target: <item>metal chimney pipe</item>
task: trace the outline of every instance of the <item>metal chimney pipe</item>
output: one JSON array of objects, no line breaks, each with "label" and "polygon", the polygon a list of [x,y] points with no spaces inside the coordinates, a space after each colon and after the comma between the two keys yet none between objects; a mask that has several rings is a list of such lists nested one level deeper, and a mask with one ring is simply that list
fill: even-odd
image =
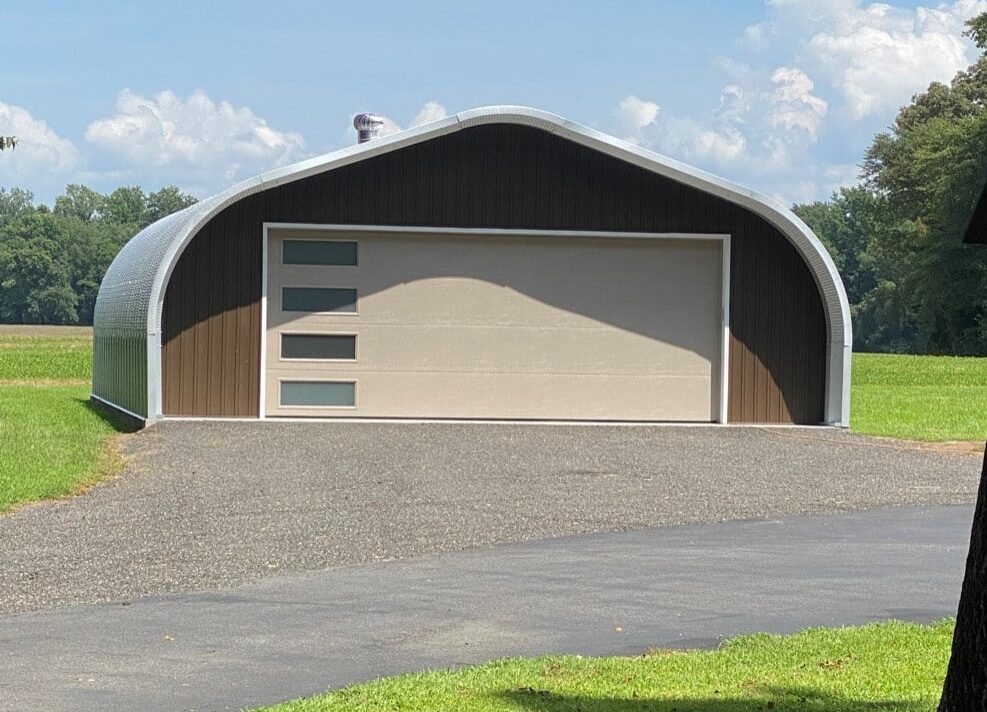
[{"label": "metal chimney pipe", "polygon": [[372,113],[360,113],[355,116],[353,120],[353,124],[358,134],[358,143],[363,143],[371,140],[377,138],[379,129],[384,123],[383,118]]}]

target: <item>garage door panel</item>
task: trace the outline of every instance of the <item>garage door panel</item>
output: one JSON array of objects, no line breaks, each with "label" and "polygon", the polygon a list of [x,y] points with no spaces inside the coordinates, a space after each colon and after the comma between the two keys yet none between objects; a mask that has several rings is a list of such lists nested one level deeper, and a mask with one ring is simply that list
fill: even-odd
[{"label": "garage door panel", "polygon": [[[624,328],[650,332],[671,319],[686,324],[693,322],[692,310],[705,314],[716,295],[709,292],[708,274],[720,275],[719,246],[715,242],[663,241],[660,251],[648,240],[548,238],[556,244],[542,245],[516,238],[468,238],[457,241],[429,237],[427,249],[422,249],[422,238],[405,236],[401,239],[365,239],[361,242],[359,267],[278,266],[278,273],[283,285],[314,286],[327,283],[359,290],[359,314],[366,323],[474,324],[547,326],[577,324],[582,316],[611,323],[618,318]],[[674,311],[661,308],[663,304],[676,304]],[[656,309],[641,309],[644,304],[656,305]],[[290,314],[280,318],[295,320]]]},{"label": "garage door panel", "polygon": [[[360,325],[358,329],[325,325],[313,333],[355,333],[359,359],[351,364],[354,369],[369,371],[441,371],[505,373],[638,374],[646,371],[656,375],[690,374],[710,377],[711,364],[704,354],[665,344],[636,333],[617,330],[605,325],[593,325],[578,329],[554,328],[411,326]],[[281,360],[279,352],[268,368],[282,369],[323,368],[317,360],[307,363]]]},{"label": "garage door panel", "polygon": [[[476,373],[380,372],[354,377],[354,371],[337,369],[311,373],[321,381],[340,383],[357,382],[354,408],[312,408],[298,407],[276,408],[276,413],[283,416],[433,418],[634,420],[709,421],[711,395],[710,378],[698,376],[633,376],[546,374],[488,374]],[[268,404],[279,404],[279,379],[269,379]],[[620,411],[615,411],[613,401],[614,393],[621,394]],[[303,374],[292,374],[288,381],[305,380]]]},{"label": "garage door panel", "polygon": [[[709,240],[640,239],[359,234],[358,266],[280,265],[279,232],[273,232],[269,249],[266,411],[268,415],[646,420],[713,420],[718,404],[718,369],[721,340],[721,242]],[[279,406],[280,381],[305,379],[355,382],[356,403],[344,410]],[[350,362],[281,360],[280,333],[355,334],[357,359]],[[349,287],[357,290],[357,313],[281,312],[281,287]],[[313,390],[344,392],[346,387],[329,385]]]}]

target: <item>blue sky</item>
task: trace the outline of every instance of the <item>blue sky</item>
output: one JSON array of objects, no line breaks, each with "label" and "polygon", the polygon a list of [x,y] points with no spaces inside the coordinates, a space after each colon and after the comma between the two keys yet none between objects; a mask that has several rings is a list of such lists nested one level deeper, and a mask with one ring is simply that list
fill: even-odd
[{"label": "blue sky", "polygon": [[24,186],[47,202],[69,182],[84,182],[104,190],[135,182],[150,190],[173,183],[202,197],[263,170],[351,144],[350,117],[367,109],[387,116],[390,131],[481,105],[512,103],[545,109],[699,166],[789,202],[823,198],[837,186],[853,182],[859,162],[874,133],[891,123],[898,107],[933,80],[947,81],[977,55],[962,33],[964,20],[987,9],[987,0],[874,4],[853,0],[752,0],[669,2],[450,2],[22,3],[0,10],[0,134],[17,134],[22,141],[14,154],[0,154],[0,186]]}]

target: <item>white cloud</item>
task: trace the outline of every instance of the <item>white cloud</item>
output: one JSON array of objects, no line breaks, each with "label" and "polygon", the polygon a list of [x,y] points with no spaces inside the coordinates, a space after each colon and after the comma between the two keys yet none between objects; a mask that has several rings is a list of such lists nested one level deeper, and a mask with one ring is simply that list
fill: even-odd
[{"label": "white cloud", "polygon": [[721,91],[718,107],[714,114],[717,120],[731,125],[742,125],[747,122],[747,117],[753,108],[753,102],[754,98],[750,92],[745,90],[737,84],[729,84]]},{"label": "white cloud", "polygon": [[773,106],[769,118],[772,125],[790,130],[801,129],[805,131],[814,139],[817,135],[820,126],[828,111],[828,105],[826,101],[812,94],[814,83],[807,74],[796,68],[780,67],[771,74],[771,80],[775,87],[772,97]]},{"label": "white cloud", "polygon": [[403,127],[398,123],[389,117],[385,116],[380,116],[383,122],[378,131],[378,136],[386,136],[403,130]]},{"label": "white cloud", "polygon": [[699,131],[692,140],[692,155],[705,159],[710,159],[718,163],[726,163],[735,161],[745,153],[747,146],[747,142],[745,138],[738,130],[730,128],[718,131],[710,129]]},{"label": "white cloud", "polygon": [[620,100],[614,114],[625,130],[635,133],[653,124],[659,115],[660,109],[659,105],[655,102],[643,100],[634,95],[630,95]]},{"label": "white cloud", "polygon": [[692,157],[712,160],[717,163],[729,163],[741,157],[747,149],[747,141],[741,133],[735,129],[716,130],[707,129],[698,131],[693,137],[687,152]]},{"label": "white cloud", "polygon": [[446,108],[441,104],[435,101],[428,101],[422,107],[416,115],[411,120],[410,126],[415,127],[436,121],[446,118],[448,114]]},{"label": "white cloud", "polygon": [[34,117],[28,110],[18,106],[0,102],[0,135],[17,137],[17,147],[0,152],[0,185],[25,187],[51,187],[60,183],[77,165],[79,158],[78,152],[73,143],[54,132],[45,121]]},{"label": "white cloud", "polygon": [[[413,117],[408,128],[413,128],[428,123],[446,118],[448,114],[446,107],[437,101],[430,100],[425,103]],[[405,129],[403,126],[395,120],[387,116],[381,116],[384,122],[379,131],[379,136],[386,136]]]},{"label": "white cloud", "polygon": [[[704,111],[681,112],[667,105],[651,124],[635,133],[635,140],[677,158],[714,171],[766,193],[800,201],[824,198],[841,185],[853,185],[859,178],[859,170],[852,162],[864,154],[869,137],[892,121],[897,110],[934,81],[949,82],[956,73],[976,61],[979,52],[964,34],[966,20],[987,9],[987,0],[925,0],[925,6],[909,7],[869,0],[765,0],[765,19],[744,29],[729,53],[713,58],[713,65],[724,73],[726,80],[716,105]],[[621,131],[627,129],[627,121],[617,122]]]},{"label": "white cloud", "polygon": [[666,115],[640,134],[638,142],[647,147],[652,148],[672,157],[692,163],[707,166],[721,166],[735,163],[743,158],[748,148],[748,141],[737,127],[711,119],[705,123],[691,118],[670,116]]},{"label": "white cloud", "polygon": [[152,176],[156,179],[177,180],[183,185],[195,184],[210,189],[225,187],[229,183],[302,158],[305,154],[305,144],[300,134],[274,129],[247,107],[236,107],[226,101],[215,102],[202,91],[196,91],[184,100],[168,90],[147,98],[129,90],[120,92],[113,116],[92,121],[86,129],[85,140],[116,158],[121,158],[139,171],[142,177]]},{"label": "white cloud", "polygon": [[960,70],[972,63],[976,56],[971,42],[962,35],[967,19],[987,9],[986,0],[956,0],[931,7],[902,8],[883,3],[866,4],[858,0],[769,0],[769,18],[764,22],[747,29],[747,38],[758,38],[760,45],[769,46],[773,43],[790,43],[801,61],[841,95],[852,118],[862,118],[906,104],[914,94],[925,89],[933,81],[948,81]]}]

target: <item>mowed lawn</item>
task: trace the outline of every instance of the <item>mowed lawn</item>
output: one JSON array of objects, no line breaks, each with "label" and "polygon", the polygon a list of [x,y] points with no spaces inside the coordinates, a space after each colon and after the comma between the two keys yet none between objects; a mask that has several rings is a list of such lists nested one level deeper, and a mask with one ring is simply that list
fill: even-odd
[{"label": "mowed lawn", "polygon": [[973,440],[983,442],[987,437],[987,358],[914,356],[877,354],[854,354],[851,401],[851,427],[856,433],[889,437],[931,441]]},{"label": "mowed lawn", "polygon": [[789,636],[758,634],[728,641],[716,651],[657,652],[637,657],[580,658],[571,656],[503,660],[457,670],[436,671],[389,678],[265,709],[269,712],[367,712],[381,710],[484,712],[787,712],[814,710],[818,712],[933,712],[936,708],[946,668],[952,633],[951,621],[927,626],[894,622],[840,629],[812,629]]},{"label": "mowed lawn", "polygon": [[92,362],[92,337],[82,330],[62,330],[40,327],[33,331],[18,328],[14,334],[0,327],[0,513],[21,502],[62,497],[73,493],[119,469],[120,463],[109,441],[119,426],[92,409],[88,402]]}]

